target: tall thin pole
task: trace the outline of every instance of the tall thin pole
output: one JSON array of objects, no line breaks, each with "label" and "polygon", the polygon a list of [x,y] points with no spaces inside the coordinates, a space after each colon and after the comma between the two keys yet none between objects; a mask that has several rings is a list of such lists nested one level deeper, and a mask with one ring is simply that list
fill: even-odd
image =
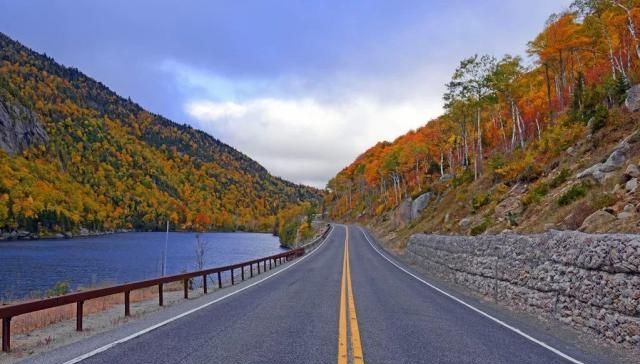
[{"label": "tall thin pole", "polygon": [[166,233],[165,244],[163,252],[163,256],[162,273],[163,276],[166,275],[167,255],[168,242],[169,234],[169,220],[167,220],[166,225]]}]

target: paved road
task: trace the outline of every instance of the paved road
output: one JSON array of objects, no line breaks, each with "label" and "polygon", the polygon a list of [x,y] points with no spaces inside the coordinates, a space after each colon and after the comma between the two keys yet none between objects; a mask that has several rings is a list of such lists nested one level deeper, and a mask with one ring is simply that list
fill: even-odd
[{"label": "paved road", "polygon": [[310,256],[289,269],[239,293],[136,338],[127,341],[86,359],[83,363],[338,363],[349,361],[373,363],[489,363],[494,364],[600,362],[561,342],[545,337],[545,343],[561,349],[566,358],[515,332],[444,295],[396,267],[380,254],[357,226],[346,227],[337,225],[325,242]]}]

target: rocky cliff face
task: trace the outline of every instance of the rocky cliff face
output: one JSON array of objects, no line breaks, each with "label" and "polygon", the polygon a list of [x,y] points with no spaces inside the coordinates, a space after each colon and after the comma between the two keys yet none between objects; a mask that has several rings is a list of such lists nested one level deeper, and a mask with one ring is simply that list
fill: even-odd
[{"label": "rocky cliff face", "polygon": [[0,148],[9,154],[14,154],[19,153],[30,146],[37,144],[44,143],[48,138],[47,134],[42,124],[35,113],[28,109],[20,105],[6,103],[4,100],[0,99]]},{"label": "rocky cliff face", "polygon": [[469,289],[502,305],[561,321],[581,330],[589,331],[615,342],[640,347],[640,236],[628,234],[603,234],[599,235],[565,231],[551,231],[543,234],[531,235],[502,234],[471,237],[416,234],[411,237],[406,252],[410,261],[427,273]]}]

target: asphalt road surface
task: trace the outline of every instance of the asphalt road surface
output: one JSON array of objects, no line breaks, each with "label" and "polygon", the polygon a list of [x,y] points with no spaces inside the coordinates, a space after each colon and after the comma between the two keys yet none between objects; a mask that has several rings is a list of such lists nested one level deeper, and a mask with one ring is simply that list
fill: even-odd
[{"label": "asphalt road surface", "polygon": [[308,256],[285,271],[193,313],[84,359],[82,363],[291,363],[464,363],[514,364],[519,363],[602,363],[559,339],[518,331],[518,322],[503,321],[467,305],[428,285],[424,278],[413,276],[409,268],[394,264],[359,227],[336,225],[324,243]]}]

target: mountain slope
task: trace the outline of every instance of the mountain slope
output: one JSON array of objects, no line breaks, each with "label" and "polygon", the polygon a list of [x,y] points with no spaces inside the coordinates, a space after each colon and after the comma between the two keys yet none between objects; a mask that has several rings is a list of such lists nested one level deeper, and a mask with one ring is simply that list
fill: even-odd
[{"label": "mountain slope", "polygon": [[84,228],[102,230],[123,228],[154,229],[162,227],[167,218],[179,229],[229,229],[272,230],[278,210],[292,204],[318,200],[319,192],[315,189],[294,184],[270,175],[264,167],[240,152],[201,131],[174,122],[145,110],[130,100],[123,99],[99,82],[88,77],[76,69],[62,66],[49,57],[36,53],[0,33],[0,148],[0,230],[23,229],[39,232],[62,232]]},{"label": "mountain slope", "polygon": [[640,3],[636,1],[576,1],[567,12],[551,16],[541,33],[527,45],[534,64],[527,65],[521,58],[507,55],[500,59],[487,55],[470,57],[461,61],[445,88],[445,114],[391,142],[378,143],[360,156],[330,181],[326,205],[335,219],[359,220],[380,228],[400,245],[413,232],[464,234],[496,233],[507,229],[522,232],[537,232],[547,229],[579,229],[590,232],[640,232],[640,197],[636,191],[640,175],[637,156],[640,152],[637,142],[640,123],[640,86],[630,87],[640,81],[640,41],[636,35],[640,29]]}]

